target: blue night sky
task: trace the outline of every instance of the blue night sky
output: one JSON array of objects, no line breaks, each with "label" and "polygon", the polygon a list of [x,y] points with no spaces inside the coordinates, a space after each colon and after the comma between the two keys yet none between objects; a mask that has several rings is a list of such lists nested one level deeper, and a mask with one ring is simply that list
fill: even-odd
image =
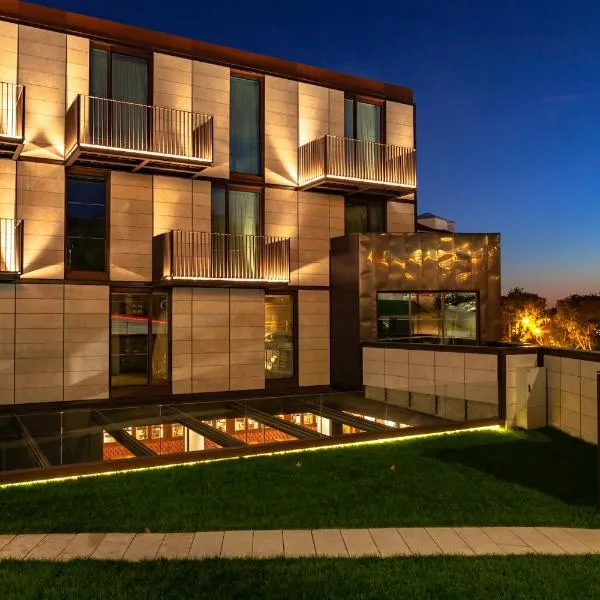
[{"label": "blue night sky", "polygon": [[484,0],[404,0],[357,3],[339,0],[194,2],[183,0],[38,0],[39,4],[79,12],[412,87],[417,105],[419,212],[429,211],[456,220],[459,231],[500,231],[503,236],[503,289],[518,285],[547,296],[551,301],[568,294],[600,290],[600,76],[600,3],[595,0],[503,0],[497,3]]}]

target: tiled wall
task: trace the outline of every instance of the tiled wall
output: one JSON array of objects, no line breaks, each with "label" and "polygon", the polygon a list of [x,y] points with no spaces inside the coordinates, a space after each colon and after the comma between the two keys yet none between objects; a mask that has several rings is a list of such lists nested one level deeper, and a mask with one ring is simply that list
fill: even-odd
[{"label": "tiled wall", "polygon": [[18,161],[16,169],[16,218],[25,220],[23,274],[23,278],[62,278],[64,274],[64,227],[65,205],[65,171],[63,166],[44,163]]},{"label": "tiled wall", "polygon": [[0,159],[0,218],[11,219],[15,218],[16,196],[16,170],[17,162],[6,159]]},{"label": "tiled wall", "polygon": [[407,148],[414,148],[415,139],[414,138],[414,126],[413,115],[414,107],[407,105],[394,102],[386,102],[386,143]]},{"label": "tiled wall", "polygon": [[415,207],[414,202],[410,202],[388,201],[387,206],[387,233],[409,233],[415,231]]},{"label": "tiled wall", "polygon": [[330,341],[329,326],[329,315],[330,307],[328,290],[318,291],[299,290],[298,295],[299,359],[299,386],[328,385],[330,381],[330,362],[329,345]]},{"label": "tiled wall", "polygon": [[600,362],[596,362],[546,355],[543,360],[547,371],[548,412],[548,424],[562,430],[571,435],[592,443],[597,443],[598,439],[597,388],[596,377],[600,369]]},{"label": "tiled wall", "polygon": [[88,39],[75,36],[67,35],[67,54],[66,105],[68,109],[78,94],[89,95],[89,83],[90,63],[89,65],[90,44]]},{"label": "tiled wall", "polygon": [[301,146],[326,134],[344,136],[344,93],[340,91],[305,83],[298,83],[298,118],[299,122],[298,135],[298,144]]},{"label": "tiled wall", "polygon": [[150,281],[152,277],[153,191],[153,177],[149,175],[132,174],[115,171],[111,173],[110,186],[110,279],[114,281]]},{"label": "tiled wall", "polygon": [[498,385],[497,356],[493,354],[471,354],[460,352],[447,352],[427,350],[410,350],[366,347],[363,351],[363,379],[367,396],[379,400],[385,398],[391,403],[420,412],[452,420],[473,420],[498,416]]},{"label": "tiled wall", "polygon": [[66,84],[67,36],[61,33],[35,28],[19,24],[18,55],[18,83],[26,86],[25,121],[26,142],[22,156],[62,160],[64,154],[64,134],[66,103]]},{"label": "tiled wall", "polygon": [[187,179],[154,175],[152,178],[153,182],[153,233],[156,235],[173,230],[193,231],[193,182]]}]

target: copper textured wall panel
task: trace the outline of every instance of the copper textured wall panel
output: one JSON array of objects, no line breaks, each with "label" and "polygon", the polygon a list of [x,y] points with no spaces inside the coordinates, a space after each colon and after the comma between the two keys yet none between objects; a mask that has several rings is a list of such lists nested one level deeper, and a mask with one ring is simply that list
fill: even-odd
[{"label": "copper textured wall panel", "polygon": [[500,234],[468,234],[440,232],[435,233],[385,234],[361,234],[358,245],[359,259],[358,263],[360,318],[360,336],[363,341],[375,340],[377,336],[377,291],[435,291],[439,290],[476,291],[479,295],[480,341],[497,341],[500,335]]}]

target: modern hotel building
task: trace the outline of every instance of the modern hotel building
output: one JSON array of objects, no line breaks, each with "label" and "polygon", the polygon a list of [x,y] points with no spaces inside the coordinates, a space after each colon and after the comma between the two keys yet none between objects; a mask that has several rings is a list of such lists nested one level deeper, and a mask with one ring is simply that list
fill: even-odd
[{"label": "modern hotel building", "polygon": [[417,230],[415,107],[411,89],[11,0],[4,0],[0,12],[0,405],[28,406],[157,397],[201,399],[219,394],[361,387],[361,343],[380,339],[475,344],[499,338],[499,235]]}]

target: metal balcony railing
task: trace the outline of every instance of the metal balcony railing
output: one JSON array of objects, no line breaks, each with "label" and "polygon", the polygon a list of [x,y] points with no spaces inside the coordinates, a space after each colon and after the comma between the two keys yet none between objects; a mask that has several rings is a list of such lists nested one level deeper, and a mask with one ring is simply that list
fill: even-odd
[{"label": "metal balcony railing", "polygon": [[19,276],[22,272],[23,244],[23,235],[24,225],[22,220],[6,219],[0,219],[0,277],[5,279],[5,276]]},{"label": "metal balcony railing", "polygon": [[313,187],[323,182],[328,183],[335,182],[357,184],[375,188],[379,185],[387,187],[412,188],[416,187],[416,162],[414,149],[354,139],[325,135],[302,146],[299,150],[299,186],[304,187]]},{"label": "metal balcony railing", "polygon": [[24,97],[25,95],[23,86],[15,84],[0,82],[0,137],[18,140],[23,140],[24,132]]},{"label": "metal balcony railing", "polygon": [[153,274],[155,280],[215,280],[287,283],[290,277],[290,239],[280,237],[234,235],[203,232],[171,231],[155,237],[153,241]]},{"label": "metal balcony railing", "polygon": [[90,96],[79,95],[67,112],[65,142],[67,161],[73,160],[73,154],[86,153],[104,154],[108,153],[120,155],[131,160],[138,158],[146,162],[155,161],[179,163],[191,163],[207,166],[213,162],[213,117],[199,113]]}]

